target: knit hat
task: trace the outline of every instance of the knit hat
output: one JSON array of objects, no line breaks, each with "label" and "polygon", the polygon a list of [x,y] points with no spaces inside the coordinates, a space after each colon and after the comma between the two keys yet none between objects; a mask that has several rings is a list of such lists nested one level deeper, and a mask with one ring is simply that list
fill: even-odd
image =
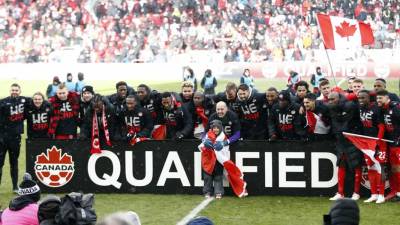
[{"label": "knit hat", "polygon": [[291,100],[291,96],[289,91],[285,90],[284,90],[280,92],[278,98],[278,100],[282,101],[286,101],[290,102]]},{"label": "knit hat", "polygon": [[19,196],[28,196],[32,198],[32,200],[37,201],[40,199],[40,188],[37,184],[32,178],[32,177],[29,173],[25,173],[23,180],[20,184],[19,186],[18,193]]},{"label": "knit hat", "polygon": [[330,210],[329,215],[325,215],[324,218],[324,224],[327,225],[358,225],[359,223],[360,217],[359,212],[359,208],[357,204],[354,200],[347,198],[343,198],[345,199],[340,199],[333,203],[333,204]]},{"label": "knit hat", "polygon": [[82,89],[82,93],[86,92],[90,92],[93,96],[94,94],[94,90],[92,86],[88,85],[86,87],[85,85]]},{"label": "knit hat", "polygon": [[212,129],[214,127],[218,127],[221,133],[222,130],[223,132],[223,126],[221,121],[219,120],[213,120],[212,122],[211,120],[210,128]]},{"label": "knit hat", "polygon": [[214,225],[214,224],[211,220],[206,217],[198,217],[193,219],[186,225]]}]

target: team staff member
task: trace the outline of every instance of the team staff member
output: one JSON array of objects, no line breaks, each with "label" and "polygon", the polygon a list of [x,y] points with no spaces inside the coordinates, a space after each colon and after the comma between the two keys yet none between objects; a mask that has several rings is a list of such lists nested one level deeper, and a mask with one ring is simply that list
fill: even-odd
[{"label": "team staff member", "polygon": [[2,120],[1,127],[2,125],[1,134],[3,139],[0,144],[0,184],[1,182],[2,171],[7,151],[9,154],[9,160],[12,182],[13,190],[16,191],[18,190],[18,161],[20,150],[21,139],[21,135],[24,129],[23,124],[25,117],[25,111],[31,99],[20,95],[21,93],[21,89],[19,85],[15,83],[11,85],[10,90],[10,96],[5,98],[0,101],[0,113]]},{"label": "team staff member", "polygon": [[44,95],[40,92],[36,92],[33,96],[32,102],[31,103],[25,112],[25,116],[27,120],[27,131],[28,139],[43,138],[48,138],[48,132],[50,119],[52,111],[50,103],[44,99]]}]

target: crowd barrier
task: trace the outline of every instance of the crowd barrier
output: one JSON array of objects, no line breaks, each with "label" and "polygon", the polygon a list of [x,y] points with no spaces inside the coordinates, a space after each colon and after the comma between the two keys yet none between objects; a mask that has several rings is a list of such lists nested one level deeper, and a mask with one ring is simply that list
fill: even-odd
[{"label": "crowd barrier", "polygon": [[[144,193],[167,194],[201,194],[203,184],[201,172],[201,155],[197,147],[199,140],[185,140],[178,142],[168,140],[164,141],[147,141],[130,146],[122,142],[115,143],[100,154],[90,154],[90,146],[88,142],[78,140],[66,141],[44,140],[27,140],[26,163],[27,171],[35,175],[43,192],[52,193],[63,193],[75,191],[102,193]],[[325,196],[333,195],[336,191],[336,156],[334,152],[334,143],[330,141],[324,141],[308,143],[296,142],[281,142],[269,143],[265,141],[241,141],[232,145],[230,150],[231,158],[244,173],[244,178],[248,185],[249,195]],[[363,194],[368,193],[369,183],[364,169],[363,178]],[[225,188],[227,194],[232,194],[229,188]],[[347,185],[348,192],[351,193],[351,185]],[[351,184],[351,179],[346,182]],[[224,181],[227,187],[228,182]]]}]

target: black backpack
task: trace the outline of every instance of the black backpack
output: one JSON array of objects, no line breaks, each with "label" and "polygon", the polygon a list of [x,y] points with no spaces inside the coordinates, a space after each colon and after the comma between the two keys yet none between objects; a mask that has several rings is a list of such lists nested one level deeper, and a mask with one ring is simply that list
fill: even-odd
[{"label": "black backpack", "polygon": [[56,224],[61,225],[95,225],[97,218],[94,208],[93,210],[94,200],[94,194],[85,194],[73,192],[63,197],[61,201],[60,210],[57,214],[55,218]]}]

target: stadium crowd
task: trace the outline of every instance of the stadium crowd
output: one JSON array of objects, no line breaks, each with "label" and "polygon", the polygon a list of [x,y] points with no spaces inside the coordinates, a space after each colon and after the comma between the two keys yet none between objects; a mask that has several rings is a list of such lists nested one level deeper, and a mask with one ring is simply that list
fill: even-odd
[{"label": "stadium crowd", "polygon": [[374,30],[376,43],[372,48],[400,48],[400,18],[398,13],[400,6],[397,0],[346,0],[324,1],[308,0],[304,1],[292,0],[209,0],[205,1],[193,0],[123,0],[119,1],[109,0],[70,0],[66,1],[56,0],[0,0],[0,63],[15,62],[33,63],[38,62],[48,62],[52,60],[52,53],[67,48],[76,49],[81,52],[73,56],[76,62],[165,62],[172,56],[197,50],[214,50],[224,55],[225,62],[246,62],[279,61],[283,59],[302,60],[313,56],[313,50],[323,47],[317,29],[315,15],[320,12],[350,18],[354,18],[371,23]]}]

